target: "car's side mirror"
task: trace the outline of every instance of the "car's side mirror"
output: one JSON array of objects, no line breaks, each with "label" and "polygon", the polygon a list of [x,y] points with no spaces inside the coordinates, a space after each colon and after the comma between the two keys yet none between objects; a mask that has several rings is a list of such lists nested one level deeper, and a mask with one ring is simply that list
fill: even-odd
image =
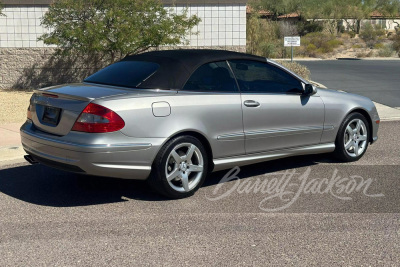
[{"label": "car's side mirror", "polygon": [[315,95],[313,94],[317,93],[317,87],[313,86],[315,85],[309,84],[305,84],[304,88],[303,95],[308,96]]}]

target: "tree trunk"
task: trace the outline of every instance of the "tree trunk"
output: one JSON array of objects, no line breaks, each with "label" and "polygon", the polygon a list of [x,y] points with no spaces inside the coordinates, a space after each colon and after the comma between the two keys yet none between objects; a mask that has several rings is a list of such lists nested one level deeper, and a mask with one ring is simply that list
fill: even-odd
[{"label": "tree trunk", "polygon": [[361,23],[361,19],[357,19],[356,22],[356,28],[355,26],[356,30],[356,34],[359,34],[360,33]]}]

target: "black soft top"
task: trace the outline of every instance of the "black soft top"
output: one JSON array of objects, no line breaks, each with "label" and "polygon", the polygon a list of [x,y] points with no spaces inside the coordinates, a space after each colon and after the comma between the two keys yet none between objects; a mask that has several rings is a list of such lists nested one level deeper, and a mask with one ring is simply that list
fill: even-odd
[{"label": "black soft top", "polygon": [[266,62],[266,58],[261,57],[248,54],[222,50],[188,50],[172,50],[154,51],[132,56],[125,57],[122,61],[143,61],[157,63],[160,67],[154,74],[140,84],[140,88],[167,89],[182,89],[188,79],[197,68],[207,63],[226,60],[239,60],[237,59],[252,60]]}]

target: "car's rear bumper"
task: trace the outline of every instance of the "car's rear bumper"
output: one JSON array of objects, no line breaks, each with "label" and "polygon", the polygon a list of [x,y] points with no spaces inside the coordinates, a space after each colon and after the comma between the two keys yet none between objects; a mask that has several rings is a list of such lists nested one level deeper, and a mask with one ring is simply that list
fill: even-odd
[{"label": "car's rear bumper", "polygon": [[68,171],[84,173],[91,175],[130,179],[137,179],[142,180],[147,178],[151,171],[151,165],[158,151],[164,140],[160,138],[136,138],[128,137],[120,133],[100,134],[70,133],[72,135],[62,136],[58,136],[50,135],[35,128],[33,124],[28,121],[20,129],[22,145],[26,152],[33,157],[34,160],[48,166],[57,168]]}]

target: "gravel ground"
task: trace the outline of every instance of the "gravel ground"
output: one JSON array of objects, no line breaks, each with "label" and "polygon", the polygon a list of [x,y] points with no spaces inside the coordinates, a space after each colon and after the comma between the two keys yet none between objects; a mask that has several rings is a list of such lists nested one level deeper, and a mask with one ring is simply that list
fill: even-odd
[{"label": "gravel ground", "polygon": [[31,92],[6,91],[0,91],[0,124],[9,123],[15,123],[24,122],[26,119],[26,111],[28,106],[29,100],[32,94]]}]

